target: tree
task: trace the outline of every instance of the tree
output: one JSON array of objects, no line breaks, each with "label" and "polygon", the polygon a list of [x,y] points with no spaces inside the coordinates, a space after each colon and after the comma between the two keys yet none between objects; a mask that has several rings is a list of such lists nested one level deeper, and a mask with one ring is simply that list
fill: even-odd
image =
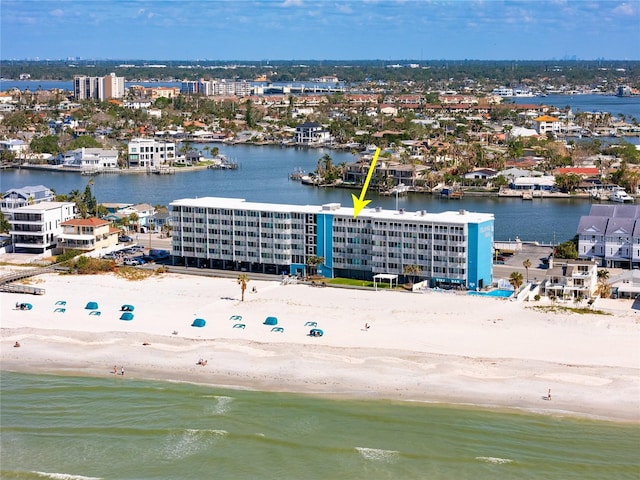
[{"label": "tree", "polygon": [[560,174],[556,175],[555,180],[555,184],[562,192],[569,193],[573,191],[580,185],[581,179],[579,175],[572,173],[566,174]]},{"label": "tree", "polygon": [[247,287],[247,283],[250,281],[248,275],[246,274],[239,274],[237,278],[237,282],[241,287],[241,301],[244,301],[244,297],[245,291]]},{"label": "tree", "polygon": [[310,256],[307,260],[307,264],[310,268],[310,275],[312,275],[316,273],[318,265],[322,265],[325,261],[324,257],[320,256]]},{"label": "tree", "polygon": [[403,273],[411,278],[411,282],[412,288],[415,281],[422,273],[422,268],[418,265],[411,264],[409,265],[404,265],[403,269]]},{"label": "tree", "polygon": [[9,222],[6,218],[4,214],[0,210],[0,232],[4,233],[9,231],[11,227],[10,223]]},{"label": "tree", "polygon": [[54,135],[48,135],[46,136],[33,138],[33,139],[30,143],[30,148],[33,153],[48,153],[54,155],[59,153],[60,149],[58,144],[59,140],[59,137]]},{"label": "tree", "polygon": [[578,259],[577,240],[577,235],[574,239],[560,244],[555,248],[554,256],[557,258],[568,259]]},{"label": "tree", "polygon": [[523,282],[523,277],[521,273],[515,271],[510,274],[509,281],[516,291],[517,291],[522,284]]},{"label": "tree", "polygon": [[599,269],[597,273],[598,286],[596,292],[600,297],[605,298],[609,297],[611,292],[611,286],[608,284],[609,274],[608,270],[604,269]]},{"label": "tree", "polygon": [[69,145],[69,149],[72,150],[80,148],[101,148],[104,146],[99,142],[92,136],[88,135],[83,135],[74,139]]},{"label": "tree", "polygon": [[138,229],[139,216],[138,214],[134,212],[129,215],[129,219],[133,225],[134,227],[134,229],[137,233]]},{"label": "tree", "polygon": [[528,258],[523,261],[523,265],[526,271],[526,279],[527,283],[529,283],[528,270],[531,266],[531,262]]}]

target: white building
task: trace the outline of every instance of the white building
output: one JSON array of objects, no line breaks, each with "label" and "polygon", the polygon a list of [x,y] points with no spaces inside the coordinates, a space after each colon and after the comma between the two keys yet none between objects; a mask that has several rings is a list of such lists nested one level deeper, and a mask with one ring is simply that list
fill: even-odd
[{"label": "white building", "polygon": [[175,160],[176,156],[175,142],[167,142],[150,138],[134,138],[128,144],[128,161],[130,167],[143,167],[152,169],[156,169],[164,165],[172,164]]},{"label": "white building", "polygon": [[124,77],[118,77],[113,73],[104,77],[93,77],[80,75],[74,76],[74,98],[77,100],[94,99],[104,101],[113,98],[122,98],[125,94],[125,88]]},{"label": "white building", "polygon": [[28,205],[15,210],[13,214],[13,218],[9,221],[11,226],[10,233],[15,251],[21,251],[29,253],[44,253],[56,247],[58,235],[63,234],[62,223],[75,217],[76,205],[71,202],[43,202],[38,204]]},{"label": "white building", "polygon": [[5,192],[0,203],[0,209],[7,219],[11,219],[15,210],[28,205],[54,201],[55,197],[55,193],[50,189],[42,185],[36,185],[10,189]]},{"label": "white building", "polygon": [[353,209],[334,204],[311,206],[253,203],[238,199],[206,197],[175,200],[171,205],[173,227],[172,234],[172,254],[176,262],[203,267],[267,273],[306,274],[311,257],[322,257],[323,263],[316,268],[323,276],[369,279],[378,274],[404,275],[405,265],[417,265],[421,271],[420,277],[435,285],[463,286],[473,289],[491,285],[492,278],[493,215],[462,211],[437,213],[395,211],[365,208],[355,219]]},{"label": "white building", "polygon": [[296,126],[294,140],[297,143],[310,144],[325,143],[331,140],[330,132],[321,125],[314,122],[307,122],[300,125]]},{"label": "white building", "polygon": [[118,159],[119,155],[118,150],[114,149],[88,148],[84,147],[66,152],[63,156],[63,167],[93,170],[101,170],[114,169],[118,168]]},{"label": "white building", "polygon": [[537,132],[541,135],[546,135],[547,133],[551,133],[555,134],[559,132],[561,127],[560,121],[557,117],[553,117],[549,115],[543,115],[534,119],[534,124]]},{"label": "white building", "polygon": [[12,139],[8,140],[4,140],[0,141],[0,151],[6,151],[14,154],[16,158],[20,158],[25,156],[28,151],[29,147],[27,143],[22,140],[16,139]]},{"label": "white building", "polygon": [[596,261],[580,260],[556,260],[551,268],[545,273],[545,279],[542,283],[540,291],[542,295],[563,300],[586,299],[593,297],[597,288],[597,275],[598,265]]}]

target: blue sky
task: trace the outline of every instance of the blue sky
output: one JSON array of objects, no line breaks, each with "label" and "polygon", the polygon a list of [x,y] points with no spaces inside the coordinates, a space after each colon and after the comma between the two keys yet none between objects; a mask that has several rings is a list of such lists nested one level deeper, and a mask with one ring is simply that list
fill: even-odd
[{"label": "blue sky", "polygon": [[449,1],[413,0],[175,0],[152,1],[138,0],[0,0],[0,59],[60,59],[78,57],[85,59],[283,60],[430,59],[511,59],[526,60],[575,58],[588,60],[600,58],[628,60],[640,60],[640,0],[617,1],[563,0],[518,1],[480,0]]}]

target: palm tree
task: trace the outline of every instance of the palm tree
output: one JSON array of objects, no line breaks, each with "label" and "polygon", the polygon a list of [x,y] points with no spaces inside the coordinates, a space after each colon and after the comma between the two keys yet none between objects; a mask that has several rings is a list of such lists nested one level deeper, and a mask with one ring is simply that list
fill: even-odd
[{"label": "palm tree", "polygon": [[517,291],[522,284],[523,282],[523,277],[521,273],[515,271],[510,274],[509,281],[516,291]]},{"label": "palm tree", "polygon": [[411,278],[411,282],[412,288],[415,281],[417,276],[418,278],[422,273],[421,267],[418,265],[411,264],[409,265],[404,265],[403,269],[403,273]]},{"label": "palm tree", "polygon": [[138,226],[139,216],[138,214],[134,212],[129,215],[129,219],[133,225],[136,232],[138,231]]},{"label": "palm tree", "polygon": [[237,278],[237,282],[241,287],[241,293],[242,293],[241,297],[241,301],[244,301],[244,297],[245,291],[247,287],[247,283],[250,281],[248,275],[246,274],[239,274]]},{"label": "palm tree", "polygon": [[324,257],[320,256],[309,256],[307,260],[307,264],[310,268],[314,275],[315,274],[317,270],[317,266],[323,264],[325,260]]},{"label": "palm tree", "polygon": [[530,259],[526,258],[522,263],[526,271],[526,279],[527,283],[529,283],[528,270],[531,266],[531,262]]},{"label": "palm tree", "polygon": [[599,269],[597,273],[598,288],[597,288],[596,292],[600,297],[605,298],[609,297],[611,290],[611,286],[608,284],[609,274],[608,270],[604,269]]}]

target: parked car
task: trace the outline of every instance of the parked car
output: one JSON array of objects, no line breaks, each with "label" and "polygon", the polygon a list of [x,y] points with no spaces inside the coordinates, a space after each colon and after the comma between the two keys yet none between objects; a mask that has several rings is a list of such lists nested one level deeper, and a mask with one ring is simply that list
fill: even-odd
[{"label": "parked car", "polygon": [[118,241],[122,243],[127,243],[133,241],[133,240],[130,236],[124,235],[118,237]]},{"label": "parked car", "polygon": [[137,244],[130,247],[132,251],[137,252],[144,251],[144,247],[141,245],[140,245]]},{"label": "parked car", "polygon": [[123,264],[129,266],[136,266],[140,264],[138,260],[137,259],[129,258],[125,258]]}]

